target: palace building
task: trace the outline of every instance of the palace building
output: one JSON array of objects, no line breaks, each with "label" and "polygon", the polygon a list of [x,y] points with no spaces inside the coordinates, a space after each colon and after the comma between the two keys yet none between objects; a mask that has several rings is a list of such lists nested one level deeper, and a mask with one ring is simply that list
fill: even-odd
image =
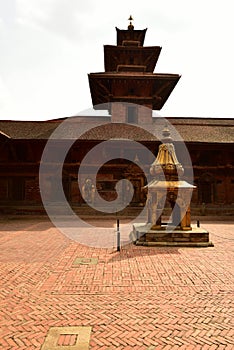
[{"label": "palace building", "polygon": [[[153,73],[162,48],[158,46],[144,46],[144,41],[147,30],[135,30],[131,22],[126,30],[116,28],[117,45],[104,45],[104,54],[105,72],[88,74],[88,76],[94,113],[67,118],[44,121],[0,121],[0,213],[39,213],[43,211],[39,182],[39,170],[43,152],[48,140],[55,130],[69,119],[67,138],[72,139],[76,134],[73,130],[78,130],[79,137],[73,143],[64,160],[62,175],[63,189],[67,200],[74,210],[85,209],[85,202],[78,184],[78,172],[82,160],[88,152],[103,141],[109,140],[133,140],[144,146],[156,156],[160,142],[154,135],[153,129],[163,130],[165,123],[163,117],[161,123],[155,112],[161,110],[180,79],[178,74]],[[230,215],[234,213],[234,119],[212,118],[191,118],[167,118],[168,124],[173,126],[185,143],[191,159],[196,189],[193,193],[191,207],[191,214],[217,214]],[[96,164],[101,161],[103,154],[100,154],[100,159],[92,158],[87,166],[87,173],[82,175],[80,187],[84,188],[87,179],[96,186],[98,194],[108,203],[116,198],[115,184],[124,177],[132,182],[134,193],[129,208],[137,208],[145,205],[145,194],[142,190],[146,181],[145,176],[149,171],[153,159],[145,159],[140,147],[133,150],[134,163],[124,157],[127,145],[122,141],[118,147],[113,142],[113,150],[109,144],[104,153],[115,154],[115,159],[103,163],[96,178],[92,178]],[[57,186],[53,172],[53,167],[67,137],[54,141],[54,156],[44,184],[49,198],[56,199]],[[188,182],[190,174],[186,172],[186,161],[180,153],[180,143],[176,139],[175,146],[179,162],[183,164]],[[140,165],[144,163],[144,173]],[[95,201],[95,192],[92,200]]]}]

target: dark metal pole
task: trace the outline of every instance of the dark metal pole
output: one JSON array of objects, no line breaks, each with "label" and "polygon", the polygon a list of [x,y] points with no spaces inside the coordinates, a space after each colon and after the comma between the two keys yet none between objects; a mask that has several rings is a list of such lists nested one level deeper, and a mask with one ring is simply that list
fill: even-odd
[{"label": "dark metal pole", "polygon": [[117,251],[120,251],[120,234],[119,223],[119,219],[117,219]]},{"label": "dark metal pole", "polygon": [[197,220],[197,227],[200,227],[200,222],[201,221]]}]

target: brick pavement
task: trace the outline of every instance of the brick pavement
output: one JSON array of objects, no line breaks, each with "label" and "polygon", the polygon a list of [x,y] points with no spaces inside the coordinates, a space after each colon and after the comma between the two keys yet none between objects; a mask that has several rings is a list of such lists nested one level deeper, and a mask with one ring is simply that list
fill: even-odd
[{"label": "brick pavement", "polygon": [[[140,349],[144,350],[175,349],[234,349],[233,305],[234,265],[234,222],[205,222],[202,226],[210,231],[210,237],[215,246],[207,248],[193,248],[137,247],[131,244],[125,245],[119,254],[114,248],[103,249],[85,246],[70,240],[59,232],[47,219],[0,221],[0,265],[1,269],[0,292],[0,349],[8,350],[41,349],[50,327],[87,326],[92,327],[90,343],[90,349],[108,350],[113,349]],[[81,258],[81,264],[73,264],[77,258]],[[123,227],[125,232],[131,229],[127,224]]]}]

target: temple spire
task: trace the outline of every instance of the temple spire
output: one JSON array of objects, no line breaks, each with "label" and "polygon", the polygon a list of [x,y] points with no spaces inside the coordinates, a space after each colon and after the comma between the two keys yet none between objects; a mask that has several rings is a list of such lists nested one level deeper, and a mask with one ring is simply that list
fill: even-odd
[{"label": "temple spire", "polygon": [[128,20],[130,21],[130,22],[128,26],[128,30],[134,30],[134,27],[132,23],[133,19],[131,15],[130,16]]}]

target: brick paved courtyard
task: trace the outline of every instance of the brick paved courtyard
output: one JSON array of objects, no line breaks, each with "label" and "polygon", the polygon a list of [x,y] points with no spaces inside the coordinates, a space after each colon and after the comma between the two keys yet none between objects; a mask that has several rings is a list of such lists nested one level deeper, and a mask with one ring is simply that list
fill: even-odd
[{"label": "brick paved courtyard", "polygon": [[[125,244],[120,252],[116,252],[114,239],[113,247],[105,248],[88,247],[71,240],[62,234],[46,219],[23,219],[17,220],[1,220],[0,225],[0,265],[1,269],[0,290],[0,348],[5,350],[42,349],[87,349],[75,345],[74,329],[84,326],[91,329],[90,338],[90,349],[108,350],[113,349],[143,349],[147,350],[172,349],[234,349],[233,305],[234,281],[234,223],[230,221],[226,222],[203,222],[202,226],[210,231],[210,237],[215,247],[199,248],[138,247],[131,244]],[[46,347],[45,342],[48,332],[55,327],[66,327],[61,334],[55,347]],[[131,225],[126,224],[121,227],[124,237],[131,229]],[[114,223],[108,222],[110,232],[115,232]],[[94,228],[93,239],[99,233]]]}]

